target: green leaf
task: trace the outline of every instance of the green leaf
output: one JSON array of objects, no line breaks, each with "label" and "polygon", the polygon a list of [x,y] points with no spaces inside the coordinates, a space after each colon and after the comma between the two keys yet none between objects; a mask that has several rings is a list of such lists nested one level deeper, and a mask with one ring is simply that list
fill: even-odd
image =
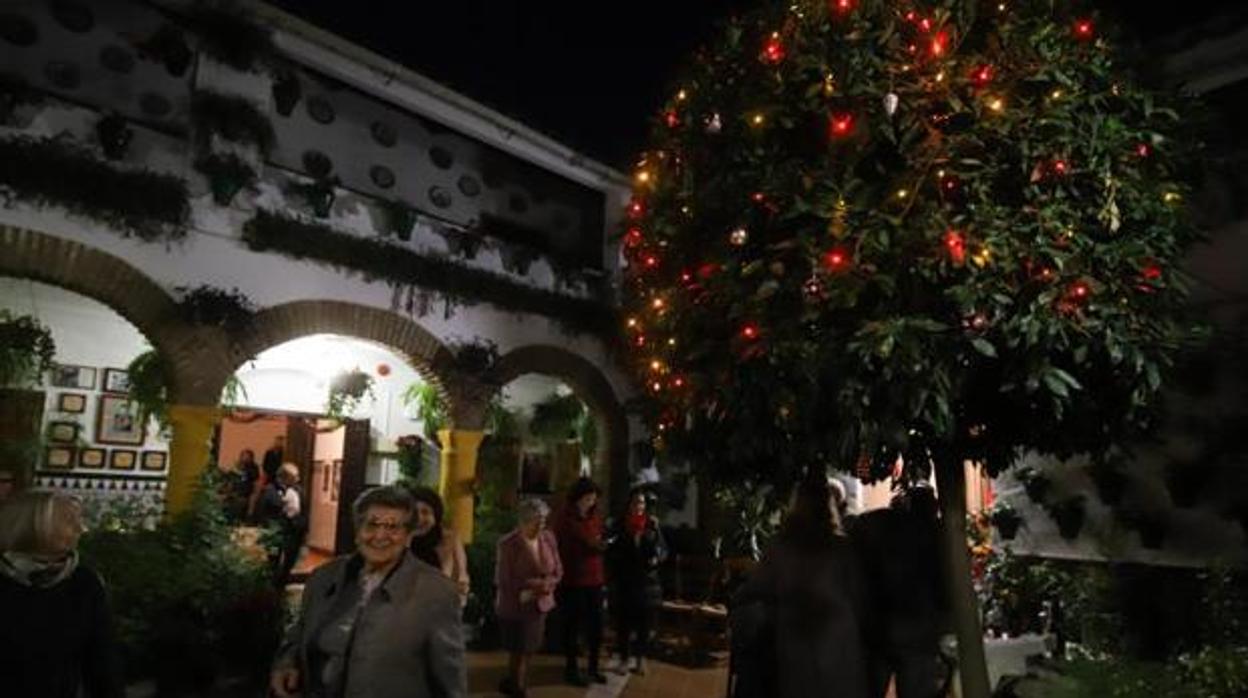
[{"label": "green leaf", "polygon": [[992,343],[985,339],[981,338],[974,338],[971,343],[979,353],[992,358],[997,358],[998,354],[996,349]]}]

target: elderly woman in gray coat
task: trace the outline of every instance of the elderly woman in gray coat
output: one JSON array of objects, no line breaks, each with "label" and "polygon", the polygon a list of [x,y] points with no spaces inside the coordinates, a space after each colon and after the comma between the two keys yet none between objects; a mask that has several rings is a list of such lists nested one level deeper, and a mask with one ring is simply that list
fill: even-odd
[{"label": "elderly woman in gray coat", "polygon": [[280,652],[271,676],[271,688],[280,698],[394,698],[465,697],[467,692],[459,598],[456,586],[436,569],[412,557],[407,551],[412,532],[415,502],[406,489],[391,486],[372,489],[361,495],[353,505],[357,552],[320,567],[309,580],[304,591],[299,616]]},{"label": "elderly woman in gray coat", "polygon": [[731,619],[733,642],[731,694],[736,698],[864,698],[868,695],[864,641],[865,587],[853,548],[842,534],[832,488],[824,476],[807,477],[799,486],[792,506],[781,529],[753,574],[734,597]]}]

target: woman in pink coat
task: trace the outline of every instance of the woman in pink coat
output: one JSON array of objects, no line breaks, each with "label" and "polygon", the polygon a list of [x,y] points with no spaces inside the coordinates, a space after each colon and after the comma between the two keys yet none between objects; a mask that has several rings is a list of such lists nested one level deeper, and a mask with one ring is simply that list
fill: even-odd
[{"label": "woman in pink coat", "polygon": [[540,499],[527,499],[518,506],[518,527],[499,541],[496,556],[496,611],[504,647],[510,652],[509,675],[500,682],[499,691],[505,695],[522,697],[526,695],[526,672],[531,655],[542,646],[546,614],[555,607],[554,593],[563,574],[556,539],[545,527],[550,508]]}]

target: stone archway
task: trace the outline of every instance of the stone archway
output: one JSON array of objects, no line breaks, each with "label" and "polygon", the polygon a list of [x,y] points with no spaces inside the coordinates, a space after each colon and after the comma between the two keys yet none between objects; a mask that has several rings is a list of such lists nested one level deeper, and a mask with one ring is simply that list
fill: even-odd
[{"label": "stone archway", "polygon": [[229,375],[246,361],[263,350],[301,337],[318,334],[333,334],[369,341],[388,347],[403,356],[424,379],[435,386],[444,398],[448,397],[449,368],[453,363],[451,353],[438,338],[413,321],[396,313],[376,308],[338,301],[324,300],[302,300],[271,307],[257,313],[248,331],[236,339],[231,348],[230,367],[228,373],[219,377],[218,393]]},{"label": "stone archway", "polygon": [[604,463],[609,473],[608,491],[613,509],[626,496],[629,483],[628,459],[629,455],[629,432],[627,416],[613,388],[599,367],[583,357],[562,348],[546,345],[531,345],[514,349],[500,358],[491,371],[486,382],[500,388],[521,375],[538,374],[559,378],[566,383],[597,417],[605,451]]}]

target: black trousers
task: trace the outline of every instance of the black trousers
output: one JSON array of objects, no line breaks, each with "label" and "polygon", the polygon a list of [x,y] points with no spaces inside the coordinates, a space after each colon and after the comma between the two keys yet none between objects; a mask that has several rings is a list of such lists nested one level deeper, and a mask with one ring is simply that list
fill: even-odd
[{"label": "black trousers", "polygon": [[615,619],[616,641],[622,660],[626,662],[632,657],[643,658],[648,657],[650,636],[657,616],[657,609],[649,604],[622,602],[614,610]]},{"label": "black trousers", "polygon": [[564,647],[567,671],[576,671],[579,654],[579,638],[584,633],[588,647],[587,669],[591,673],[598,673],[599,655],[603,632],[602,606],[603,592],[602,587],[564,587],[561,591],[561,607],[563,611]]}]

